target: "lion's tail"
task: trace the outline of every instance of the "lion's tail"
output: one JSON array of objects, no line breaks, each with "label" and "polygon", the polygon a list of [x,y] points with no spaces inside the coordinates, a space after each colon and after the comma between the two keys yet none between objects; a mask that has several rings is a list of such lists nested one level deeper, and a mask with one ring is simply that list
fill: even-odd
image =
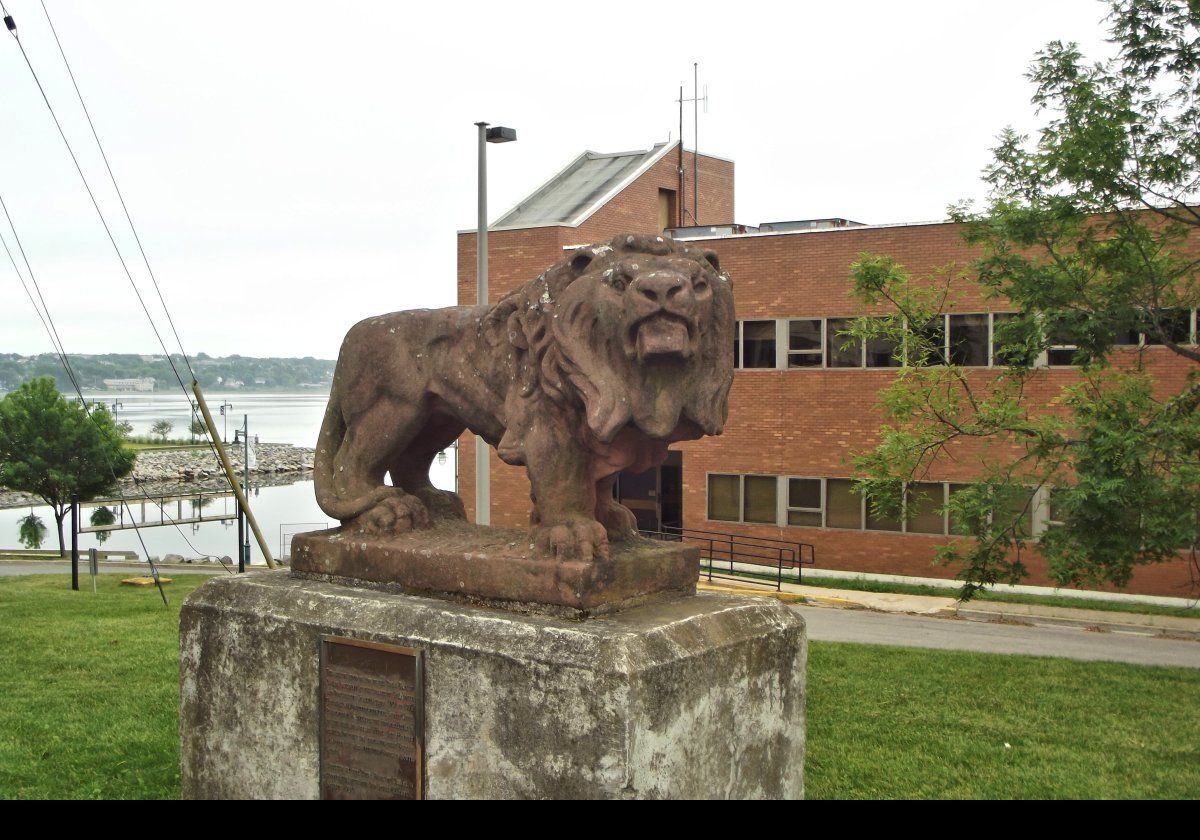
[{"label": "lion's tail", "polygon": [[335,465],[336,457],[344,441],[347,429],[338,397],[338,389],[336,382],[331,389],[330,396],[323,419],[315,455],[313,472],[316,500],[322,511],[343,523],[367,511],[383,500],[394,495],[395,491],[390,487],[382,486],[358,497],[346,498],[337,492],[335,477]]}]

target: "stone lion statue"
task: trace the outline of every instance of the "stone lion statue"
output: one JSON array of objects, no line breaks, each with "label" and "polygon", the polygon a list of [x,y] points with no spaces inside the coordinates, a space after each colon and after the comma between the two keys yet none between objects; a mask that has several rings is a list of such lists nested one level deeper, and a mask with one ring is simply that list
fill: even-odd
[{"label": "stone lion statue", "polygon": [[621,235],[604,244],[581,248],[493,306],[404,311],[366,319],[350,329],[342,345],[315,455],[314,474],[317,501],[326,514],[370,534],[396,533],[427,525],[432,517],[466,517],[458,495],[433,488],[428,478],[432,459],[468,429],[487,441],[506,464],[526,466],[532,489],[532,538],[537,556],[565,560],[607,559],[609,542],[636,536],[636,517],[612,498],[612,487],[620,470],[646,471],[664,462],[670,443],[721,433],[727,416],[727,398],[733,375],[734,307],[731,282],[714,252],[655,236]]}]

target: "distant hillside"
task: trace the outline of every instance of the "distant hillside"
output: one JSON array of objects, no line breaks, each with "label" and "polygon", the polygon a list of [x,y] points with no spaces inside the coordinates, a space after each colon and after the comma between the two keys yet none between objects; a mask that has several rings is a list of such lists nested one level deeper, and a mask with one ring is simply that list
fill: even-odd
[{"label": "distant hillside", "polygon": [[[335,361],[311,358],[260,358],[239,356],[213,357],[200,353],[192,359],[197,379],[204,388],[212,390],[327,390],[332,380]],[[100,355],[70,355],[70,362],[83,390],[143,390],[151,386],[147,380],[153,379],[155,391],[178,390],[178,384],[164,355],[104,354]],[[29,356],[0,353],[0,391],[13,389],[26,380],[41,376],[53,376],[64,393],[73,390],[56,356],[52,354]],[[187,382],[187,369],[180,356],[173,359]],[[105,380],[131,380],[114,386],[105,384]]]}]

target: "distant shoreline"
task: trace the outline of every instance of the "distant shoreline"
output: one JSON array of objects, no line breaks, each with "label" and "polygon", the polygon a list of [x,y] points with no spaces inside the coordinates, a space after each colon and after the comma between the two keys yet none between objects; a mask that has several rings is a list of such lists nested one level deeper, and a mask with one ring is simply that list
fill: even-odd
[{"label": "distant shoreline", "polygon": [[[120,492],[132,500],[138,500],[145,494],[150,496],[205,491],[227,490],[229,485],[210,449],[188,449],[184,450],[147,450],[139,453],[132,474],[119,482]],[[257,466],[251,472],[254,486],[273,486],[311,479],[314,450],[308,447],[264,443],[256,446]],[[41,499],[33,495],[0,487],[0,509],[45,505]],[[230,447],[227,451],[237,473],[241,475],[243,453],[240,447]]]}]

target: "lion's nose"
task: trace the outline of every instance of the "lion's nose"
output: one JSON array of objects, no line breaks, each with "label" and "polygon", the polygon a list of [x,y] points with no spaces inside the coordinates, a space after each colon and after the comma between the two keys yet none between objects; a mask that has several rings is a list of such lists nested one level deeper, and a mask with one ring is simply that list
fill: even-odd
[{"label": "lion's nose", "polygon": [[686,278],[674,273],[654,273],[638,279],[637,290],[639,294],[658,306],[664,306],[671,302],[676,302],[688,286]]}]

